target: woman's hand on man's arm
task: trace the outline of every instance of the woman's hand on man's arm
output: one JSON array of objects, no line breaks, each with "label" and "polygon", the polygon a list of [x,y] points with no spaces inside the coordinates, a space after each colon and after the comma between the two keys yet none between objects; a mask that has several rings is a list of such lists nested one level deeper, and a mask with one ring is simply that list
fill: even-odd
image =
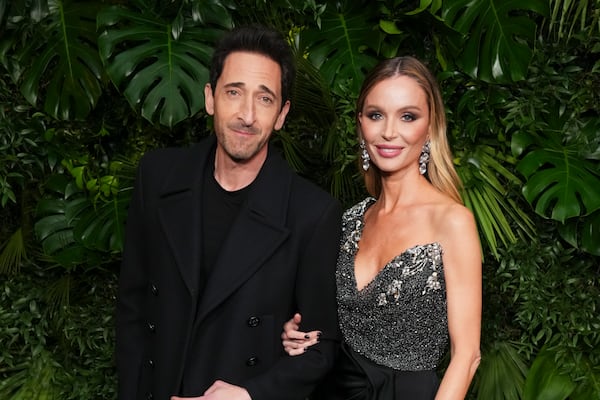
[{"label": "woman's hand on man's arm", "polygon": [[319,331],[304,332],[300,331],[301,315],[297,312],[293,317],[293,318],[286,322],[283,327],[283,332],[281,336],[284,349],[290,356],[294,356],[302,354],[311,346],[319,342],[321,334],[321,332]]}]

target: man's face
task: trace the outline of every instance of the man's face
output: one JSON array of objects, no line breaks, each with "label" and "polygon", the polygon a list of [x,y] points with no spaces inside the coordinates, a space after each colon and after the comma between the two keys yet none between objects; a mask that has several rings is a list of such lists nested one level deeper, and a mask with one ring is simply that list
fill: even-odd
[{"label": "man's face", "polygon": [[226,57],[223,69],[214,89],[214,96],[210,84],[205,85],[205,107],[208,114],[214,116],[214,127],[218,144],[217,152],[222,152],[236,163],[256,163],[260,166],[266,157],[267,149],[266,144],[273,130],[279,130],[283,125],[289,109],[289,100],[282,108],[281,87],[281,71],[279,65],[269,58],[259,54],[247,52],[233,52]]}]

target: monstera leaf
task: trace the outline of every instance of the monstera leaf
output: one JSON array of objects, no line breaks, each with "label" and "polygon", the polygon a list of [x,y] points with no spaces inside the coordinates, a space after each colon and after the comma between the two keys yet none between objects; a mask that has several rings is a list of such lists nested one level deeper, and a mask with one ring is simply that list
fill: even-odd
[{"label": "monstera leaf", "polygon": [[[580,153],[565,146],[545,147],[540,146],[527,153],[517,165],[517,169],[526,177],[527,181],[523,188],[523,193],[527,201],[535,206],[535,210],[538,214],[564,223],[569,218],[587,215],[600,209],[600,175],[597,170],[594,163],[581,157]],[[531,136],[523,132],[513,135],[513,142],[527,143],[532,141]],[[548,141],[548,146],[552,145],[552,141]]]},{"label": "monstera leaf", "polygon": [[565,224],[559,227],[560,235],[569,243],[573,246],[591,254],[598,256],[600,256],[600,210],[599,210],[586,217],[567,221]]},{"label": "monstera leaf", "polygon": [[378,33],[367,21],[363,10],[356,7],[343,10],[335,10],[331,8],[327,8],[325,13],[321,17],[321,28],[306,29],[301,34],[309,59],[320,72],[333,91],[337,93],[339,85],[350,85],[355,93],[357,93],[363,80],[364,74],[376,64],[377,59],[366,51],[369,47],[377,49]]},{"label": "monstera leaf", "polygon": [[64,176],[56,176],[50,178],[46,188],[56,193],[57,196],[40,200],[37,209],[38,220],[34,226],[35,232],[42,244],[44,253],[52,257],[60,264],[66,267],[71,267],[84,263],[101,263],[104,255],[121,252],[123,244],[123,233],[125,216],[131,188],[124,189],[109,201],[94,202],[77,188],[75,184]]},{"label": "monstera leaf", "polygon": [[124,91],[124,95],[133,107],[140,107],[142,116],[152,122],[157,120],[163,125],[171,127],[198,112],[204,104],[203,88],[208,79],[208,67],[215,42],[222,34],[222,29],[194,26],[187,26],[183,20],[177,19],[179,25],[175,26],[152,16],[115,6],[106,9],[99,13],[97,21],[101,31],[98,41],[101,58],[106,65],[108,74],[115,85]]},{"label": "monstera leaf", "polygon": [[549,10],[548,2],[543,0],[454,0],[443,2],[441,14],[444,21],[451,27],[464,35],[466,42],[462,45],[463,51],[458,55],[457,62],[462,69],[470,75],[489,82],[505,82],[522,80],[526,75],[532,52],[527,43],[533,40],[537,29],[536,24],[526,13],[533,12],[548,16]]},{"label": "monstera leaf", "polygon": [[[102,92],[101,85],[103,70],[96,46],[96,34],[95,15],[101,3],[93,1],[79,3],[68,0],[48,0],[48,14],[38,23],[34,24],[33,37],[28,40],[28,44],[21,49],[16,56],[20,65],[25,66],[21,88],[22,94],[34,106],[39,98],[43,98],[45,112],[58,119],[84,119],[96,104]],[[32,6],[32,13],[38,8]],[[39,6],[40,2],[33,2]]]}]

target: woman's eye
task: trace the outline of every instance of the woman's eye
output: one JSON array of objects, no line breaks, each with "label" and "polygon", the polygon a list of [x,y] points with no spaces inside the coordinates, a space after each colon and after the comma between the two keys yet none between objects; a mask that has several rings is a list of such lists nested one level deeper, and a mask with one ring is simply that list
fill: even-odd
[{"label": "woman's eye", "polygon": [[417,118],[412,114],[408,113],[404,114],[401,117],[402,120],[408,122],[413,121]]},{"label": "woman's eye", "polygon": [[372,112],[367,115],[369,119],[374,120],[379,120],[383,119],[383,115],[380,113],[376,112]]}]

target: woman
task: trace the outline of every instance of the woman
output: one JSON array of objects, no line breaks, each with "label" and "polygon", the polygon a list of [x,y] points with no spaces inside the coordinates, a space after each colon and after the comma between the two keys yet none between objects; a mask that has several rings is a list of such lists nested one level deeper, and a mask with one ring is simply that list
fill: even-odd
[{"label": "woman", "polygon": [[[399,57],[382,61],[365,79],[357,103],[357,129],[360,142],[361,167],[370,196],[345,212],[342,223],[342,239],[336,274],[339,319],[343,340],[340,356],[331,377],[316,396],[325,399],[464,399],[480,359],[481,289],[481,263],[480,244],[473,216],[462,204],[458,190],[460,182],[454,169],[446,135],[445,113],[439,89],[432,75],[422,63],[411,57]],[[317,341],[319,332],[299,332],[301,316],[297,315],[284,326],[283,346],[290,355],[299,355]],[[449,343],[450,347],[450,362],[440,383],[436,371]]]}]

